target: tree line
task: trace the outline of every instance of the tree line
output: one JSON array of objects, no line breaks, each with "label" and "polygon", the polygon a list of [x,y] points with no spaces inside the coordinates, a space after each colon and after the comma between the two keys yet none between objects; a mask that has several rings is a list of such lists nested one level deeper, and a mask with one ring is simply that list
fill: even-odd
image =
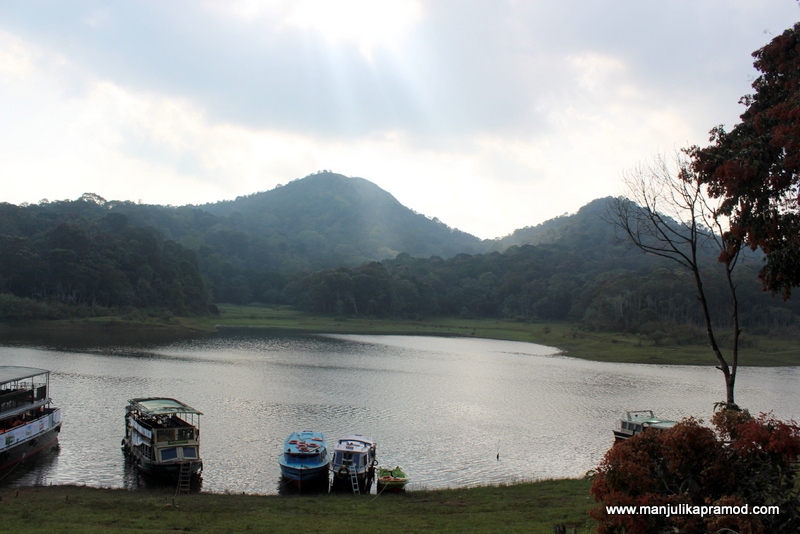
[{"label": "tree line", "polygon": [[[319,271],[295,277],[288,281],[279,302],[295,305],[309,312],[347,316],[416,317],[447,316],[504,318],[527,320],[578,322],[591,329],[637,333],[653,337],[656,341],[668,336],[671,325],[704,326],[704,321],[689,274],[664,263],[658,263],[644,271],[605,270],[576,251],[567,251],[551,246],[513,246],[505,252],[471,256],[462,254],[452,258],[414,258],[404,253],[392,260],[367,264],[354,268],[344,267]],[[754,262],[737,273],[743,325],[750,329],[775,330],[797,327],[799,318],[798,304],[775,299],[762,291],[757,276],[758,264]],[[716,325],[724,329],[728,324],[729,297],[721,269],[713,267],[703,273]]]},{"label": "tree line", "polygon": [[[673,325],[701,326],[702,319],[685,273],[660,260],[629,251],[613,237],[613,226],[602,221],[609,199],[596,200],[576,214],[548,225],[548,243],[517,246],[483,254],[417,257],[402,253],[389,260],[317,269],[280,270],[265,251],[259,260],[253,253],[257,239],[242,231],[234,236],[214,222],[217,216],[197,214],[192,218],[204,221],[210,232],[192,248],[189,241],[168,239],[160,228],[142,222],[177,218],[173,208],[146,206],[146,219],[133,204],[116,205],[88,195],[76,201],[51,202],[27,206],[0,205],[0,316],[7,319],[42,318],[82,313],[102,314],[104,309],[142,308],[167,310],[178,314],[205,313],[211,303],[292,305],[309,312],[345,316],[400,317],[430,317],[445,316],[506,318],[530,321],[574,321],[593,329],[641,333],[657,341],[671,336]],[[737,272],[743,327],[773,329],[797,327],[800,311],[796,302],[778,300],[760,290],[757,275],[760,260],[754,257]],[[723,279],[712,258],[705,276],[714,310],[727,310]],[[724,314],[714,318],[724,324]]]},{"label": "tree line", "polygon": [[11,221],[18,222],[17,235],[0,234],[0,319],[45,319],[80,314],[97,315],[108,309],[138,308],[169,311],[178,314],[192,314],[206,312],[210,299],[209,285],[199,270],[197,254],[174,241],[168,240],[156,228],[131,226],[124,214],[110,213],[100,220],[87,219],[74,212],[50,217],[31,226],[33,219],[8,217],[8,212],[26,209],[5,204],[0,218],[7,232]]}]

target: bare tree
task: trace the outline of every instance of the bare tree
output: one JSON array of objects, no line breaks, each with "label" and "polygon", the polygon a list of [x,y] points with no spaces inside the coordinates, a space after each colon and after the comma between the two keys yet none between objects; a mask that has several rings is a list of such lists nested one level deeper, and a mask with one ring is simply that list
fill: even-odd
[{"label": "bare tree", "polygon": [[[622,231],[627,241],[644,252],[673,260],[692,273],[705,323],[708,340],[725,380],[727,404],[734,405],[734,389],[738,364],[739,328],[738,303],[732,273],[739,259],[741,243],[729,230],[729,220],[717,208],[692,169],[689,160],[682,154],[676,154],[672,164],[663,156],[655,158],[651,163],[641,164],[622,176],[629,198],[619,197],[612,202],[609,209],[609,221]],[[701,275],[700,261],[709,255],[701,253],[712,245],[719,253],[719,262],[723,265],[731,299],[731,319],[733,330],[730,365],[718,344]]]}]

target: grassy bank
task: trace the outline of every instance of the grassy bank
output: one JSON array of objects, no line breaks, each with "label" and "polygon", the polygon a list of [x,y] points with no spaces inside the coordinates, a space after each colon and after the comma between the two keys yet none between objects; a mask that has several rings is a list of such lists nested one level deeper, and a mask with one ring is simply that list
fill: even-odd
[{"label": "grassy bank", "polygon": [[321,533],[392,532],[482,533],[489,532],[552,533],[555,525],[561,524],[580,533],[592,532],[593,524],[585,513],[595,505],[589,494],[590,481],[567,479],[504,486],[432,491],[416,491],[398,495],[362,496],[338,495],[294,496],[290,497],[217,494],[174,495],[172,491],[149,490],[129,491],[70,486],[50,486],[2,490],[0,505],[4,530],[11,532],[155,532],[236,533],[251,532],[292,533],[302,531]]},{"label": "grassy bank", "polygon": [[[712,365],[716,363],[707,343],[701,340],[693,343],[677,343],[669,340],[659,346],[636,335],[605,332],[588,332],[571,323],[535,323],[496,319],[430,318],[423,320],[409,320],[362,318],[338,318],[327,316],[312,316],[290,308],[278,307],[220,306],[220,316],[185,321],[186,326],[201,329],[210,329],[216,326],[258,326],[317,332],[375,334],[436,335],[454,335],[531,342],[557,347],[570,356],[600,361],[635,363],[700,365]],[[796,339],[746,335],[740,358],[740,365],[765,366],[787,366],[800,365],[800,346]]]},{"label": "grassy bank", "polygon": [[[0,325],[0,340],[18,336],[34,335],[41,340],[62,340],[70,336],[80,337],[87,329],[98,343],[114,344],[139,340],[144,336],[151,340],[213,330],[219,326],[252,326],[311,332],[373,334],[435,335],[452,335],[532,342],[555,347],[570,356],[599,361],[658,364],[715,365],[716,361],[703,337],[695,335],[690,343],[678,334],[657,344],[641,336],[619,333],[587,331],[572,323],[540,323],[495,319],[431,318],[416,320],[313,316],[289,307],[270,307],[221,305],[219,315],[186,318],[169,316],[146,317],[141,315],[54,321],[16,325]],[[795,337],[758,336],[745,332],[740,353],[740,366],[800,366],[800,345]],[[729,353],[723,339],[723,352]]]}]

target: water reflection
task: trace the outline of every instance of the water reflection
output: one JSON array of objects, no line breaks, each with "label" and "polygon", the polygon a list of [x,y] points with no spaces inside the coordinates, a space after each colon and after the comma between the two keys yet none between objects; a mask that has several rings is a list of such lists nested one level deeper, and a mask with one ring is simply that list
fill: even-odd
[{"label": "water reflection", "polygon": [[[124,432],[123,417],[127,399],[145,396],[172,396],[202,410],[203,491],[270,494],[282,491],[278,461],[284,437],[296,429],[323,431],[332,439],[355,432],[375,437],[379,463],[388,467],[401,465],[412,479],[408,489],[449,487],[579,475],[596,466],[612,440],[611,428],[623,411],[631,409],[651,409],[674,420],[690,415],[710,418],[713,403],[723,398],[722,375],[712,367],[682,367],[612,364],[572,359],[551,348],[526,343],[476,339],[400,336],[308,335],[244,328],[224,330],[213,335],[158,344],[118,345],[74,344],[67,350],[43,345],[0,347],[0,358],[6,365],[26,365],[51,369],[52,395],[65,414],[59,454],[11,484],[48,483],[134,488],[152,483],[128,467],[118,445]],[[737,388],[738,401],[755,413],[772,410],[781,418],[800,418],[800,409],[794,399],[800,367],[773,369],[741,368]]]},{"label": "water reflection", "polygon": [[60,446],[57,442],[53,447],[42,451],[35,456],[27,460],[22,460],[16,464],[0,478],[0,484],[14,487],[27,486],[48,485],[52,483],[50,476],[57,468],[60,450]]},{"label": "water reflection", "polygon": [[[151,489],[156,488],[160,489],[169,488],[176,488],[176,483],[165,479],[153,476],[138,469],[133,461],[126,456],[123,463],[122,480],[122,488],[129,490],[133,490],[147,488]],[[196,492],[202,491],[202,476],[193,476],[191,480],[190,492]]]}]

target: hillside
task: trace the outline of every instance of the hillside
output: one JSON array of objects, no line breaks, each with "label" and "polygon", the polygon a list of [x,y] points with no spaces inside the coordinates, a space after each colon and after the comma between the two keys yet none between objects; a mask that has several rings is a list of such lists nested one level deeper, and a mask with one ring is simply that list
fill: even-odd
[{"label": "hillside", "polygon": [[[701,324],[692,281],[671,261],[639,253],[618,239],[606,215],[609,199],[597,199],[573,214],[519,230],[499,240],[481,240],[402,206],[392,195],[367,180],[323,172],[293,181],[283,187],[209,205],[172,207],[109,201],[90,193],[78,199],[21,206],[0,203],[0,319],[38,318],[99,313],[94,307],[164,309],[180,313],[200,313],[212,303],[290,304],[312,312],[378,317],[455,316],[579,321],[591,328],[657,333],[665,331],[662,324]],[[779,302],[762,292],[757,276],[759,257],[736,270],[742,324],[749,327],[783,328],[798,324],[798,301]],[[729,305],[713,250],[705,253],[703,273],[718,325],[726,325]]]},{"label": "hillside", "polygon": [[367,261],[391,258],[402,252],[425,257],[435,255],[447,257],[460,253],[477,253],[489,248],[479,238],[448,226],[434,218],[430,219],[405,207],[390,194],[371,182],[362,178],[349,178],[339,174],[323,172],[299,179],[270,191],[257,193],[230,201],[203,205],[198,208],[215,215],[231,218],[237,226],[255,238],[284,240],[299,247],[320,266],[355,265]]}]

